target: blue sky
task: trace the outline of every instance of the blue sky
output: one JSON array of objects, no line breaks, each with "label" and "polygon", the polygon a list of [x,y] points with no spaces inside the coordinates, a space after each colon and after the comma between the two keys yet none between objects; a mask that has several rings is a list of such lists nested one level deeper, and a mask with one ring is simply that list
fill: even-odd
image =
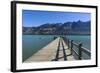
[{"label": "blue sky", "polygon": [[83,21],[88,21],[92,18],[91,17],[90,13],[83,13],[69,12],[62,12],[48,11],[43,11],[29,10],[23,10],[22,14],[22,18],[23,26],[27,27],[38,26],[42,24],[49,23],[63,23],[71,21],[71,22],[80,20]]}]

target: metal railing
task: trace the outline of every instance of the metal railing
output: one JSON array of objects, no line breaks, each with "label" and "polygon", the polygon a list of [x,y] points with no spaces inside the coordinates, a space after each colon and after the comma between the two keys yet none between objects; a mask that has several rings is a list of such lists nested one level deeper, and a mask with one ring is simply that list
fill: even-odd
[{"label": "metal railing", "polygon": [[[68,45],[68,49],[72,50],[71,51],[71,54],[73,54],[73,51],[77,56],[79,60],[82,60],[83,59],[82,52],[83,52],[89,56],[91,56],[91,51],[86,48],[84,48],[82,43],[78,43],[80,44],[74,42],[73,40],[70,40],[64,37],[62,37],[67,45]],[[78,52],[75,50],[74,45],[77,49],[78,47]]]}]

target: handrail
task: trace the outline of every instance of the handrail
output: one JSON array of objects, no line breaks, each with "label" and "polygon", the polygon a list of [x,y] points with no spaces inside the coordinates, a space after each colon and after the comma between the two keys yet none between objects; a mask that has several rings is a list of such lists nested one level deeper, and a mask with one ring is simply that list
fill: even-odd
[{"label": "handrail", "polygon": [[74,42],[73,43],[74,46],[78,47],[78,44]]},{"label": "handrail", "polygon": [[79,55],[73,48],[72,50],[77,54],[75,55],[79,56]]},{"label": "handrail", "polygon": [[[78,43],[73,42],[73,40],[70,40],[64,37],[62,37],[67,44],[68,44],[68,49],[70,47],[71,49],[71,53],[72,55],[72,51],[78,56],[79,60],[83,59],[82,55],[82,51],[83,52],[88,55],[90,56],[91,54],[90,50],[89,50],[86,48],[82,46],[82,43],[78,44]],[[78,52],[76,52],[74,48],[72,47],[74,46],[78,48]],[[69,45],[70,43],[70,46]]]},{"label": "handrail", "polygon": [[90,50],[89,50],[84,47],[82,47],[82,51],[83,51],[88,55],[90,56],[91,54]]}]

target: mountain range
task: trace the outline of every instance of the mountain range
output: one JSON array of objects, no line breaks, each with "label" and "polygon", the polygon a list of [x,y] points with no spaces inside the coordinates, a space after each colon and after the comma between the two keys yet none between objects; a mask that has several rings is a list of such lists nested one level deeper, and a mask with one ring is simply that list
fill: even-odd
[{"label": "mountain range", "polygon": [[23,31],[22,29],[23,33],[23,34],[30,35],[63,35],[61,34],[66,35],[68,34],[73,35],[90,35],[91,25],[91,21],[87,21],[85,22],[78,20],[80,21],[72,22],[58,23],[51,23],[41,24],[40,26],[34,27],[26,27],[24,26],[22,27]]}]

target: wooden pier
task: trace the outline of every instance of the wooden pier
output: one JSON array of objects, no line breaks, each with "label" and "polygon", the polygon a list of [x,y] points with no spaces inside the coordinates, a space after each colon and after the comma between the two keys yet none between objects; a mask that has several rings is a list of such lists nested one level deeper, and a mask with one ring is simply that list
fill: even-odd
[{"label": "wooden pier", "polygon": [[[76,60],[73,55],[73,52],[75,52],[75,53],[78,57],[79,60],[83,59],[82,58],[82,53],[81,55],[82,51],[85,51],[89,56],[91,54],[89,50],[83,48],[82,45],[82,44],[77,45],[76,43],[73,43],[72,39],[71,41],[67,40],[63,37],[57,37],[57,38],[47,45],[40,50],[36,53],[34,54],[26,60],[25,59],[24,63],[36,62],[49,61],[71,61],[69,60],[73,61],[71,60]],[[77,53],[73,48],[74,45],[78,47],[79,48],[79,52]]]}]

